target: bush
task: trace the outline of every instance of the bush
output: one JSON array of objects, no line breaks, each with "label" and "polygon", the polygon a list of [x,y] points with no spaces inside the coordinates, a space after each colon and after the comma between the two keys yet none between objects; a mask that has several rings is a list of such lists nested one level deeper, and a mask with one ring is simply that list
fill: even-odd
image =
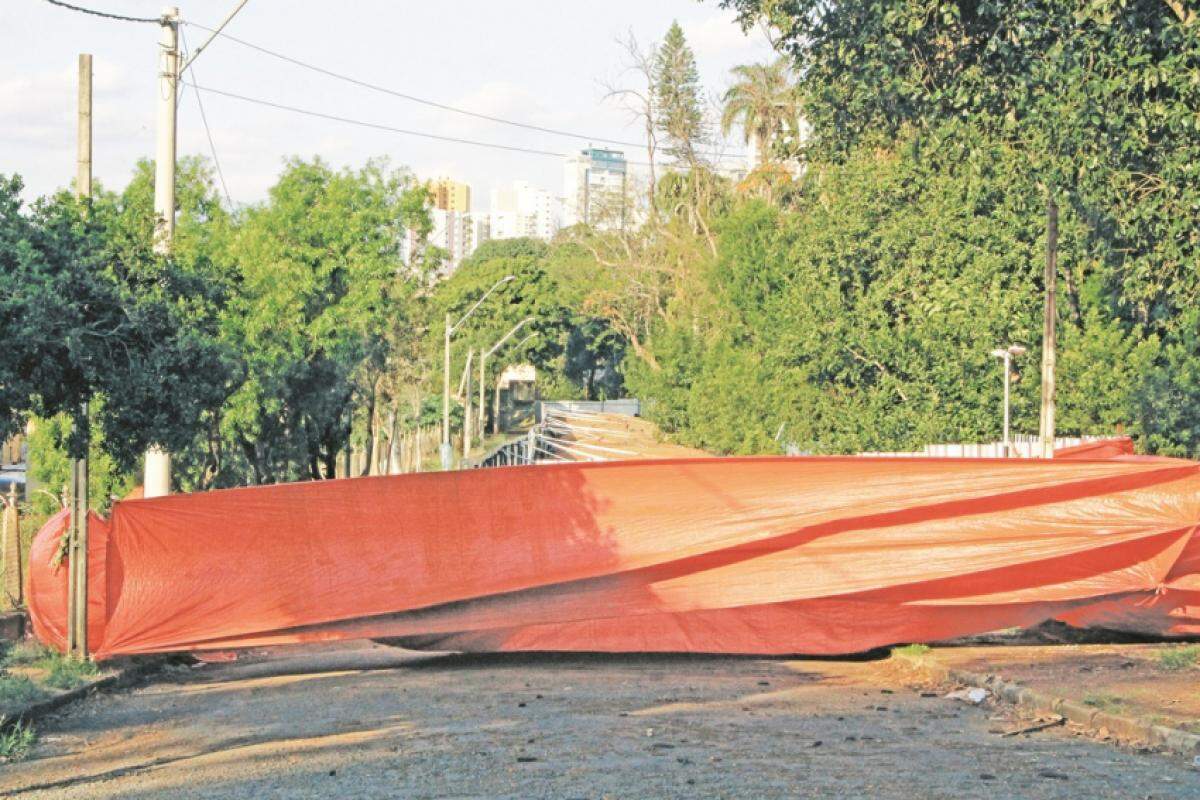
[{"label": "bush", "polygon": [[0,705],[5,707],[22,706],[43,699],[46,693],[32,682],[27,676],[0,673]]},{"label": "bush", "polygon": [[84,683],[91,677],[97,674],[98,670],[94,662],[60,656],[56,656],[49,667],[49,674],[44,681],[45,685],[62,690],[70,690]]},{"label": "bush", "polygon": [[1159,667],[1169,671],[1180,671],[1195,666],[1200,660],[1200,645],[1171,648],[1161,651],[1158,655]]}]

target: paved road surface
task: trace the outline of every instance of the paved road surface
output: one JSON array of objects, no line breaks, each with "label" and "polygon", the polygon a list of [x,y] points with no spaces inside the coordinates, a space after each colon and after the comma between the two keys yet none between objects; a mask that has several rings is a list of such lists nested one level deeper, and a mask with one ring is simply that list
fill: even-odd
[{"label": "paved road surface", "polygon": [[0,796],[17,798],[530,797],[579,798],[705,797],[1036,798],[1200,798],[1200,774],[1179,758],[1134,754],[1053,731],[1008,739],[989,732],[991,711],[905,690],[887,694],[871,681],[871,664],[684,657],[509,656],[429,658],[373,645],[252,662],[179,669],[134,691],[94,697],[41,726],[42,740],[24,763],[0,766]]}]

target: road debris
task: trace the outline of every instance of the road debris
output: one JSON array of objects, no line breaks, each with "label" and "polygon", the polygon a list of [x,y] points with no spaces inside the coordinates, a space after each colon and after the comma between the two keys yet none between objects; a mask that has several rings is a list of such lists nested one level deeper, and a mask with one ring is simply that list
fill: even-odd
[{"label": "road debris", "polygon": [[978,705],[986,700],[991,694],[989,690],[981,687],[970,687],[946,693],[943,698],[957,700],[975,705]]}]

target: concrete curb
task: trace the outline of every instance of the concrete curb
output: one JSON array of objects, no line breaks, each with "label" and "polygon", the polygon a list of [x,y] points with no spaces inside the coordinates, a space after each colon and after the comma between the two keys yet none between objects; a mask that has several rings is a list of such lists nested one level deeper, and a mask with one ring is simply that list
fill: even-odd
[{"label": "concrete curb", "polygon": [[7,730],[20,723],[28,724],[39,720],[47,715],[88,696],[104,691],[111,691],[129,687],[143,678],[160,670],[166,662],[156,658],[131,664],[110,674],[101,676],[75,688],[13,710],[6,710],[4,715],[0,719],[0,731]]},{"label": "concrete curb", "polygon": [[1134,718],[1107,713],[1074,700],[1045,695],[1012,682],[1006,682],[996,675],[977,673],[930,663],[930,670],[945,680],[989,689],[998,699],[1041,714],[1057,714],[1094,732],[1105,729],[1119,738],[1142,742],[1190,757],[1200,755],[1200,735]]}]

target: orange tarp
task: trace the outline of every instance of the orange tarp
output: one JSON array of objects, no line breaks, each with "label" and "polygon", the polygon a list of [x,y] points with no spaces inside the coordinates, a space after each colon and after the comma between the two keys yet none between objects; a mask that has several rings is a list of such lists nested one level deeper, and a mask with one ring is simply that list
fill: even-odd
[{"label": "orange tarp", "polygon": [[[1200,634],[1200,463],[1121,456],[1125,446],[1096,460],[1082,452],[1057,460],[817,457],[690,459],[551,465],[288,484],[118,502],[107,520],[91,519],[89,645],[99,658],[122,654],[213,649],[346,638],[389,638],[416,647],[473,650],[685,651],[744,653],[846,653],[898,642],[925,641],[1056,619],[1165,635]],[[60,650],[64,645],[67,567],[50,563],[67,520],[60,514],[40,532],[32,548],[30,607],[37,636]]]}]

